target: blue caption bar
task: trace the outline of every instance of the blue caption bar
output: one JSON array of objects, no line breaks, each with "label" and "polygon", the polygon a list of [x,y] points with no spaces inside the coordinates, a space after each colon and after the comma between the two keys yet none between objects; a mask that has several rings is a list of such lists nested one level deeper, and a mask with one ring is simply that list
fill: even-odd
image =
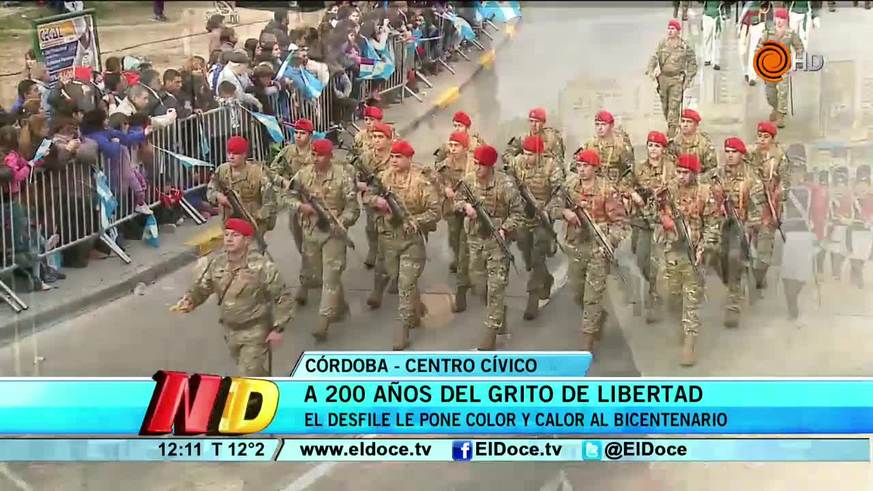
[{"label": "blue caption bar", "polygon": [[367,352],[304,352],[291,374],[293,379],[312,380],[362,378],[380,379],[438,377],[450,378],[467,377],[531,377],[540,378],[563,377],[585,377],[590,366],[591,354],[587,352],[520,352],[474,353],[468,352],[413,352],[405,353]]},{"label": "blue caption bar", "polygon": [[866,439],[658,439],[636,440],[599,440],[583,440],[580,452],[583,460],[608,461],[681,462],[868,462],[870,458],[870,441]]},{"label": "blue caption bar", "polygon": [[152,439],[148,438],[136,439],[22,439],[0,439],[0,461],[44,461],[48,462],[85,461],[103,462],[122,461],[213,461],[256,462],[273,461],[282,441],[278,439],[182,439],[170,438]]}]

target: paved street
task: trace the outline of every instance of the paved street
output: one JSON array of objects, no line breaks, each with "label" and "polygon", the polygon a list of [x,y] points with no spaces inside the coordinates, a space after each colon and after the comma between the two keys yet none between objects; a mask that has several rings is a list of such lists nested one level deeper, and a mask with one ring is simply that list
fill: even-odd
[{"label": "paved street", "polygon": [[[868,464],[522,464],[408,464],[404,463],[292,464],[0,464],[0,490],[114,490],[124,488],[150,490],[345,490],[349,489],[498,490],[733,490],[870,489],[873,478]],[[452,111],[463,109],[473,116],[474,129],[501,150],[510,136],[525,128],[527,109],[540,104],[548,109],[549,125],[564,129],[568,155],[593,133],[592,115],[601,108],[612,109],[620,123],[624,121],[635,144],[642,142],[648,129],[665,127],[652,85],[642,74],[672,10],[638,2],[632,8],[554,4],[528,6],[514,39],[501,51],[496,63],[463,88],[459,100],[407,137],[417,150],[416,161],[426,162],[438,144],[450,133]],[[659,324],[646,326],[611,284],[608,306],[610,316],[600,354],[590,376],[867,376],[873,373],[870,294],[830,280],[821,284],[821,306],[811,285],[802,293],[802,323],[788,323],[776,268],[766,297],[744,316],[742,328],[728,331],[721,326],[724,289],[713,274],[708,283],[700,364],[688,370],[678,367],[677,321],[667,318]],[[232,374],[235,368],[224,346],[213,300],[187,317],[167,312],[193,280],[190,266],[148,286],[142,294],[128,296],[0,349],[0,374],[11,376],[151,376],[157,368]],[[273,360],[275,374],[289,369],[302,350],[390,350],[392,326],[396,320],[396,295],[387,297],[380,311],[371,312],[363,303],[373,280],[359,256],[351,254],[344,280],[352,314],[348,321],[333,325],[327,343],[317,344],[309,333],[317,318],[317,293],[300,311]],[[451,314],[449,306],[453,282],[447,268],[450,256],[443,222],[428,244],[428,263],[421,281],[429,314],[413,336],[413,350],[463,350],[475,347],[484,314],[482,301],[472,297],[467,313]],[[729,132],[751,140],[755,123],[767,115],[762,87],[741,86],[735,44],[726,34],[722,73],[704,67],[689,98],[700,105],[704,129],[712,135],[717,148]],[[523,321],[526,273],[511,274],[508,296],[510,337],[500,349],[556,350],[574,348],[581,311],[562,286],[534,322]],[[873,12],[846,7],[836,14],[824,14],[821,33],[814,32],[814,51],[857,62],[855,69],[873,74],[862,47],[847,41],[873,34]],[[796,83],[795,116],[781,141],[809,141],[820,137],[820,74],[802,74]],[[299,262],[284,215],[267,240],[286,280],[296,287]],[[844,128],[828,122],[844,138],[866,136],[866,128],[852,122]],[[561,286],[566,282],[566,261],[559,254],[549,263]],[[361,254],[366,254],[363,218],[351,232]],[[803,100],[796,94],[815,94],[816,100]],[[719,124],[707,127],[708,117]],[[118,486],[135,479],[136,485]]]}]

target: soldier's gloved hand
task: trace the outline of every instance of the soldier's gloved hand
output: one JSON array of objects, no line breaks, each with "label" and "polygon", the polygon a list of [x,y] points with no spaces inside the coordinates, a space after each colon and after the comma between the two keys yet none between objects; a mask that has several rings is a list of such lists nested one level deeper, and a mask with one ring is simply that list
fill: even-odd
[{"label": "soldier's gloved hand", "polygon": [[216,199],[219,205],[226,208],[230,208],[232,207],[227,197],[224,194],[218,193]]},{"label": "soldier's gloved hand", "polygon": [[193,302],[186,294],[173,306],[171,307],[170,311],[173,312],[187,313],[192,312],[194,308]]},{"label": "soldier's gloved hand", "polygon": [[268,333],[268,334],[265,340],[270,346],[272,348],[281,345],[283,338],[283,333],[273,330]]},{"label": "soldier's gloved hand", "polygon": [[444,193],[447,199],[453,199],[455,195],[455,192],[453,188],[449,186],[448,186],[444,189]]},{"label": "soldier's gloved hand", "polygon": [[311,205],[307,203],[304,203],[300,205],[298,211],[308,216],[311,216],[315,214],[315,210]]},{"label": "soldier's gloved hand", "polygon": [[418,225],[417,224],[413,219],[409,219],[404,225],[403,228],[405,233],[410,234],[417,233],[418,229]]},{"label": "soldier's gloved hand", "polygon": [[640,207],[644,206],[645,202],[645,200],[635,191],[633,191],[630,196],[635,204],[639,207]]},{"label": "soldier's gloved hand", "polygon": [[476,219],[478,215],[474,207],[468,203],[467,202],[464,206],[464,212],[466,216],[472,219]]},{"label": "soldier's gloved hand", "polygon": [[820,18],[818,17],[816,17],[812,19],[812,24],[813,28],[818,29],[820,28]]},{"label": "soldier's gloved hand", "polygon": [[374,208],[379,212],[384,214],[390,211],[387,200],[381,197],[376,197],[374,204]]},{"label": "soldier's gloved hand", "polygon": [[578,215],[571,210],[565,208],[562,213],[563,218],[566,223],[571,226],[577,227],[581,226]]},{"label": "soldier's gloved hand", "polygon": [[368,188],[367,184],[365,182],[361,182],[359,180],[356,184],[358,191],[362,192],[366,192]]}]

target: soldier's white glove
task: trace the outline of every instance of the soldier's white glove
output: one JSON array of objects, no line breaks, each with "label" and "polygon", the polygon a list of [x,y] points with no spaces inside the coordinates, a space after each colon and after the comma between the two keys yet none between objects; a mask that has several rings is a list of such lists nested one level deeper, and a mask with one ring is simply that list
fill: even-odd
[{"label": "soldier's white glove", "polygon": [[816,17],[812,19],[812,24],[813,28],[818,29],[820,28],[820,18],[818,17]]}]

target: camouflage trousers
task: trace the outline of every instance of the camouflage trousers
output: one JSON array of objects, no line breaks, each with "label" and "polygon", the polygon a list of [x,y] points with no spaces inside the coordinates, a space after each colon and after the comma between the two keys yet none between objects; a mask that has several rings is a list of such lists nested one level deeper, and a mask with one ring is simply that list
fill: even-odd
[{"label": "camouflage trousers", "polygon": [[699,312],[704,292],[704,285],[701,279],[696,275],[692,266],[684,252],[672,250],[666,252],[666,277],[671,301],[682,304],[682,313],[681,320],[683,329],[686,335],[697,336],[701,324]]},{"label": "camouflage trousers", "polygon": [[663,75],[658,76],[658,89],[663,112],[668,128],[668,136],[675,136],[680,122],[680,115],[684,92],[683,85],[683,75],[677,75],[669,76]]},{"label": "camouflage trousers", "polygon": [[647,291],[646,306],[650,308],[656,308],[662,304],[662,299],[657,287],[658,283],[659,274],[662,269],[663,253],[662,247],[654,240],[654,231],[633,227],[631,234],[631,243],[632,251],[636,259],[636,263],[646,283]]},{"label": "camouflage trousers", "polygon": [[464,228],[464,215],[451,212],[445,215],[448,231],[448,244],[452,254],[453,259],[459,270],[463,263],[467,262],[466,234]]},{"label": "camouflage trousers", "polygon": [[345,303],[344,293],[341,278],[347,263],[346,245],[342,240],[323,233],[306,234],[303,243],[303,256],[308,264],[310,278],[321,278],[322,288],[321,303],[319,312],[322,317],[334,318],[339,315]]},{"label": "camouflage trousers", "polygon": [[755,236],[754,244],[757,255],[757,262],[752,266],[756,269],[767,269],[772,261],[774,251],[776,231],[774,227],[769,227],[765,226],[760,228]]},{"label": "camouflage trousers", "polygon": [[[745,295],[743,287],[743,279],[746,275],[747,261],[744,256],[739,236],[739,230],[731,221],[722,227],[721,243],[722,247],[720,260],[722,269],[721,276],[727,287],[725,310],[739,314],[742,310],[742,306],[745,300]],[[755,285],[749,285],[752,289]]]},{"label": "camouflage trousers", "polygon": [[299,275],[299,280],[301,285],[311,285],[314,280],[308,265],[307,259],[303,252],[303,233],[301,221],[300,222],[301,216],[295,212],[289,212],[289,229],[293,238],[296,247],[301,256],[301,265]]},{"label": "camouflage trousers", "polygon": [[379,236],[376,224],[377,214],[369,205],[366,209],[366,224],[365,229],[369,250],[368,255],[372,255],[375,250],[375,256],[379,256],[378,250]]},{"label": "camouflage trousers", "polygon": [[381,280],[386,284],[389,278],[398,278],[399,310],[399,316],[402,323],[410,326],[418,314],[418,307],[421,302],[418,282],[426,263],[426,250],[425,245],[417,235],[408,236],[402,233],[389,232],[379,234],[379,260],[376,266],[376,274],[381,276]]},{"label": "camouflage trousers", "polygon": [[484,322],[485,328],[496,330],[500,333],[505,333],[505,290],[508,283],[509,267],[509,260],[495,240],[468,236],[467,243],[469,258],[469,269],[463,272],[459,269],[457,279],[459,286],[470,286],[470,275],[486,277],[487,285],[487,296],[486,317]]},{"label": "camouflage trousers", "polygon": [[568,281],[573,290],[576,301],[581,305],[583,310],[582,314],[581,329],[584,334],[595,334],[600,331],[604,317],[603,306],[603,301],[606,291],[606,282],[609,270],[608,261],[592,241],[578,244],[567,244],[569,266],[568,271]]},{"label": "camouflage trousers", "polygon": [[232,325],[228,323],[223,323],[225,330],[224,336],[231,355],[237,365],[238,376],[246,377],[263,377],[270,376],[267,366],[267,362],[269,347],[266,338],[272,328],[267,319],[242,325]]},{"label": "camouflage trousers", "polygon": [[783,115],[789,114],[789,88],[788,75],[777,83],[765,82],[765,93],[768,104],[775,110]]},{"label": "camouflage trousers", "polygon": [[555,245],[550,235],[539,225],[525,227],[519,227],[517,231],[517,245],[522,254],[526,268],[530,273],[527,284],[527,292],[540,294],[548,285],[550,274],[547,266],[546,259],[551,253]]}]

